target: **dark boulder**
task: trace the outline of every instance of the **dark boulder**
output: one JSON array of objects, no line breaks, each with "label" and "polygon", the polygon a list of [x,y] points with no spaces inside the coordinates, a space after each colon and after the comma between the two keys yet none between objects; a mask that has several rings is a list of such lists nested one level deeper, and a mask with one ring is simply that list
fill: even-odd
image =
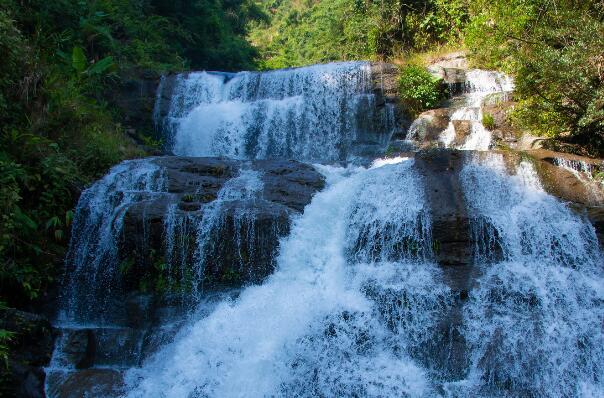
[{"label": "dark boulder", "polygon": [[12,334],[8,343],[8,360],[6,368],[4,363],[0,364],[0,396],[6,396],[39,398],[44,397],[45,373],[43,368],[49,364],[52,355],[54,340],[54,335],[49,321],[41,316],[13,309],[0,309],[0,329],[6,330]]},{"label": "dark boulder", "polygon": [[465,158],[464,152],[440,149],[419,152],[415,158],[416,164],[424,179],[426,194],[432,220],[432,232],[436,258],[439,263],[445,265],[462,265],[470,263],[472,252],[470,226],[462,189],[459,178],[459,173],[463,166]]},{"label": "dark boulder", "polygon": [[[154,109],[157,88],[160,82],[160,76],[157,72],[146,70],[131,70],[124,73],[118,81],[108,89],[110,91],[107,96],[116,109],[120,112],[121,119],[126,131],[131,138],[141,146],[145,147],[144,136],[153,136],[155,128],[151,117]],[[152,152],[152,148],[145,148]]]}]

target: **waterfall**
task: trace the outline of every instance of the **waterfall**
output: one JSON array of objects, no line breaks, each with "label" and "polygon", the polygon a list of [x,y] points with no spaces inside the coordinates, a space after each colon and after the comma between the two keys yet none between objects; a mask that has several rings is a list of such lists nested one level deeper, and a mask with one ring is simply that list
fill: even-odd
[{"label": "waterfall", "polygon": [[65,322],[86,322],[106,317],[103,310],[109,307],[108,303],[119,288],[120,282],[119,273],[120,259],[118,255],[118,248],[125,215],[131,205],[158,195],[164,195],[167,188],[163,170],[150,159],[126,161],[112,168],[107,175],[83,192],[76,207],[72,230],[72,236],[66,258],[66,272],[68,280],[64,298],[63,313],[59,316]]},{"label": "waterfall", "polygon": [[160,86],[154,114],[157,124],[162,127],[170,149],[174,154],[184,156],[225,156],[244,159],[267,158],[290,158],[302,160],[344,160],[354,156],[354,144],[374,143],[385,149],[394,127],[393,105],[380,103],[372,88],[371,69],[368,62],[347,62],[265,72],[245,72],[235,73],[201,72],[179,75],[175,79],[168,111],[161,117],[161,92],[167,87],[164,80]]},{"label": "waterfall", "polygon": [[[582,213],[544,191],[532,162],[489,152],[490,132],[482,125],[482,106],[488,95],[511,91],[514,83],[502,73],[468,70],[465,91],[440,138],[445,145],[481,151],[463,152],[442,149],[356,163],[359,145],[386,147],[393,129],[393,107],[376,93],[369,63],[347,62],[268,72],[201,72],[162,77],[152,115],[175,156],[124,161],[83,192],[76,209],[66,267],[66,280],[59,324],[61,331],[48,371],[47,392],[53,398],[85,390],[108,396],[175,398],[246,397],[595,397],[604,396],[604,263],[595,230]],[[597,166],[555,160],[556,164],[595,181]],[[463,143],[455,138],[458,121],[470,125]],[[312,164],[263,158],[289,158],[318,161]],[[429,134],[440,133],[446,121]]]},{"label": "waterfall", "polygon": [[437,330],[438,320],[450,305],[450,290],[442,283],[439,269],[431,260],[430,216],[425,206],[422,180],[415,170],[413,159],[370,169],[321,166],[328,179],[328,188],[316,195],[302,217],[295,221],[290,235],[282,242],[277,271],[263,285],[246,288],[237,300],[223,302],[215,311],[185,327],[174,342],[160,351],[140,369],[129,371],[129,397],[171,397],[194,396],[216,397],[313,396],[430,396],[433,391],[422,363],[426,358],[430,341]]},{"label": "waterfall", "polygon": [[470,350],[470,366],[466,381],[450,385],[451,396],[526,396],[539,397],[602,396],[604,392],[604,331],[601,326],[604,319],[604,277],[601,252],[592,226],[561,203],[543,191],[532,165],[526,161],[521,162],[511,177],[501,155],[475,156],[474,161],[464,167],[462,175],[469,210],[474,218],[475,235],[496,243],[477,245],[476,261],[480,274],[463,312],[463,333]]},{"label": "waterfall", "polygon": [[[231,272],[242,273],[251,272],[248,268],[254,259],[254,252],[262,247],[263,239],[278,239],[278,227],[274,225],[269,237],[260,236],[255,230],[255,213],[259,210],[254,205],[261,195],[263,186],[261,172],[243,168],[237,176],[227,180],[218,192],[216,199],[208,203],[202,211],[183,211],[178,208],[178,201],[170,200],[176,194],[170,193],[165,169],[153,158],[127,161],[115,167],[103,178],[84,191],[76,208],[73,229],[73,236],[66,262],[67,268],[67,287],[60,317],[62,325],[72,324],[80,328],[84,324],[111,324],[119,314],[111,314],[112,309],[119,308],[115,302],[123,299],[122,294],[126,275],[136,259],[123,254],[125,216],[135,207],[142,208],[142,238],[138,248],[162,257],[164,261],[155,272],[161,273],[167,288],[173,287],[187,298],[190,306],[200,299],[206,274],[206,267],[217,267],[225,253],[235,257],[230,265]],[[154,205],[152,201],[163,198],[159,205],[166,210],[163,225],[163,247],[148,247],[151,241],[145,212]],[[225,234],[234,234],[233,246],[223,247]],[[145,252],[136,254],[145,258]]]},{"label": "waterfall", "polygon": [[464,87],[465,94],[462,97],[462,105],[455,108],[454,113],[450,116],[451,121],[440,137],[440,141],[447,147],[451,147],[456,135],[454,121],[464,121],[470,123],[470,133],[465,139],[463,144],[459,145],[457,149],[470,150],[480,150],[484,151],[489,149],[491,144],[491,134],[485,127],[482,122],[483,118],[482,106],[485,99],[491,94],[500,93],[506,94],[514,89],[514,85],[512,79],[502,73],[482,70],[469,70],[466,74],[466,81]]}]

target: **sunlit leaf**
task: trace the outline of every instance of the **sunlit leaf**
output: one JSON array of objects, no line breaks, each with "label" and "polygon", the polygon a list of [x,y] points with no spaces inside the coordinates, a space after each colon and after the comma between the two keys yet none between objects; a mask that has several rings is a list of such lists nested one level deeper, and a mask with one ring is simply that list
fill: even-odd
[{"label": "sunlit leaf", "polygon": [[72,66],[77,72],[81,73],[85,71],[87,62],[86,57],[82,48],[80,47],[74,47],[72,51]]}]

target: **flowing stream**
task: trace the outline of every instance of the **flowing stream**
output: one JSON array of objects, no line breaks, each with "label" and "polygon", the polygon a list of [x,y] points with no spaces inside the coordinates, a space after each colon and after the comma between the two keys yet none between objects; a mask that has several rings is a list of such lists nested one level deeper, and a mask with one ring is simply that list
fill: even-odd
[{"label": "flowing stream", "polygon": [[[498,74],[470,71],[465,105],[455,110],[452,120],[468,120],[473,127],[462,148],[486,151],[464,153],[457,173],[461,194],[459,219],[468,218],[470,262],[464,266],[468,289],[459,289],[447,276],[454,265],[439,263],[441,243],[432,236],[439,224],[431,194],[435,189],[416,155],[377,159],[369,166],[337,165],[332,161],[353,159],[355,146],[373,134],[384,150],[393,128],[391,110],[377,107],[368,63],[340,63],[264,73],[193,73],[175,78],[168,111],[162,114],[162,92],[169,89],[166,79],[160,85],[154,116],[168,138],[172,153],[182,156],[226,156],[245,159],[280,158],[321,161],[313,166],[325,177],[326,185],[299,214],[293,216],[288,236],[270,235],[280,242],[274,259],[275,271],[261,283],[209,296],[203,289],[203,272],[223,237],[224,211],[231,206],[263,200],[263,174],[245,163],[198,212],[184,214],[177,205],[166,203],[163,234],[166,267],[174,267],[176,277],[196,281],[190,298],[193,308],[145,353],[139,336],[130,340],[137,359],[103,365],[122,378],[113,394],[98,392],[98,396],[178,398],[229,397],[604,397],[604,263],[595,230],[586,218],[544,191],[533,164],[526,160],[511,162],[502,154],[488,152],[491,136],[482,124],[480,105],[488,94],[512,89],[511,82]],[[133,204],[170,196],[165,170],[153,159],[125,161],[83,193],[77,208],[67,265],[70,272],[60,318],[63,327],[112,327],[108,310],[119,286],[119,247],[126,212]],[[238,236],[233,262],[241,264],[253,239],[256,214],[244,208],[233,216],[235,231],[248,231]],[[49,369],[64,375],[75,370],[65,358],[63,336]],[[63,397],[60,382],[48,387],[49,396]],[[182,271],[193,261],[193,276]],[[450,142],[445,130],[442,141]]]}]

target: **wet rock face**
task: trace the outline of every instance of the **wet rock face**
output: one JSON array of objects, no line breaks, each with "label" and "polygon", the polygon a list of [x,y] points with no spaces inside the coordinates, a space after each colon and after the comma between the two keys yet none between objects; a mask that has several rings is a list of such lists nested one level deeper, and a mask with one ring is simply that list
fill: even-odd
[{"label": "wet rock face", "polygon": [[422,146],[427,147],[434,145],[438,145],[438,141],[441,134],[447,127],[450,121],[450,111],[446,108],[440,108],[423,112],[417,117],[412,126],[410,132],[410,136]]},{"label": "wet rock face", "polygon": [[44,391],[45,375],[43,368],[49,364],[53,350],[54,336],[50,323],[45,317],[13,309],[0,310],[0,328],[13,333],[8,345],[9,357],[7,367],[2,363],[0,367],[0,396],[8,396],[40,398],[45,397]]},{"label": "wet rock face", "polygon": [[[154,194],[130,206],[124,219],[123,238],[120,251],[130,257],[133,263],[125,276],[126,290],[138,290],[142,281],[154,278],[153,272],[162,272],[167,259],[160,254],[166,250],[167,233],[179,254],[181,262],[195,263],[203,255],[203,273],[205,282],[236,284],[260,281],[273,271],[273,259],[278,247],[279,239],[288,233],[292,216],[301,212],[310,201],[314,193],[324,186],[323,177],[311,166],[294,161],[274,160],[262,160],[247,162],[215,158],[162,157],[154,161],[165,170],[167,189],[165,194]],[[218,198],[228,181],[237,177],[243,168],[259,173],[261,190],[250,197]],[[170,231],[166,230],[169,217],[176,219],[179,227]],[[199,229],[209,222],[213,224],[200,234]],[[201,239],[207,241],[201,254],[199,250]]]},{"label": "wet rock face", "polygon": [[131,71],[110,89],[112,101],[116,108],[120,110],[124,126],[127,133],[140,145],[144,145],[140,137],[153,131],[153,123],[150,117],[153,111],[156,94],[155,94],[160,81],[160,77],[155,71]]},{"label": "wet rock face", "polygon": [[545,150],[531,150],[524,152],[534,160],[543,186],[550,194],[560,198],[565,201],[587,206],[604,206],[604,185],[597,177],[604,166],[601,160]]},{"label": "wet rock face", "polygon": [[379,106],[383,107],[387,104],[392,104],[394,107],[394,119],[395,129],[393,132],[393,139],[401,139],[405,138],[406,133],[412,121],[410,116],[400,101],[399,88],[399,69],[396,65],[380,62],[373,62],[370,64],[371,70],[372,82]]},{"label": "wet rock face", "polygon": [[114,369],[87,369],[78,371],[65,373],[55,373],[48,375],[50,387],[49,394],[54,397],[67,398],[95,397],[115,397],[119,396],[125,392],[124,385],[123,373]]},{"label": "wet rock face", "polygon": [[493,121],[493,125],[488,127],[492,134],[492,138],[496,144],[501,144],[514,149],[521,149],[522,143],[519,139],[522,135],[520,131],[512,125],[508,115],[513,109],[515,102],[511,101],[511,95],[508,93],[496,93],[488,96],[482,103],[482,111],[483,115],[491,116]]},{"label": "wet rock face", "polygon": [[542,149],[525,151],[527,155],[535,161],[535,165],[544,189],[567,203],[580,214],[588,218],[594,227],[602,248],[604,246],[604,183],[600,180],[599,175],[604,168],[604,164],[601,160],[570,154],[555,152]]},{"label": "wet rock face", "polygon": [[450,95],[457,95],[464,92],[466,80],[466,71],[468,67],[467,59],[464,52],[457,52],[455,53],[448,54],[436,59],[428,66],[428,70],[436,77],[442,79],[443,82],[448,85]]},{"label": "wet rock face", "polygon": [[435,243],[434,248],[436,259],[440,264],[447,266],[457,266],[471,264],[472,246],[469,221],[459,177],[464,161],[464,155],[461,151],[441,150],[435,150],[418,152],[415,158],[416,164],[424,179],[428,201],[432,218],[432,236]]}]

